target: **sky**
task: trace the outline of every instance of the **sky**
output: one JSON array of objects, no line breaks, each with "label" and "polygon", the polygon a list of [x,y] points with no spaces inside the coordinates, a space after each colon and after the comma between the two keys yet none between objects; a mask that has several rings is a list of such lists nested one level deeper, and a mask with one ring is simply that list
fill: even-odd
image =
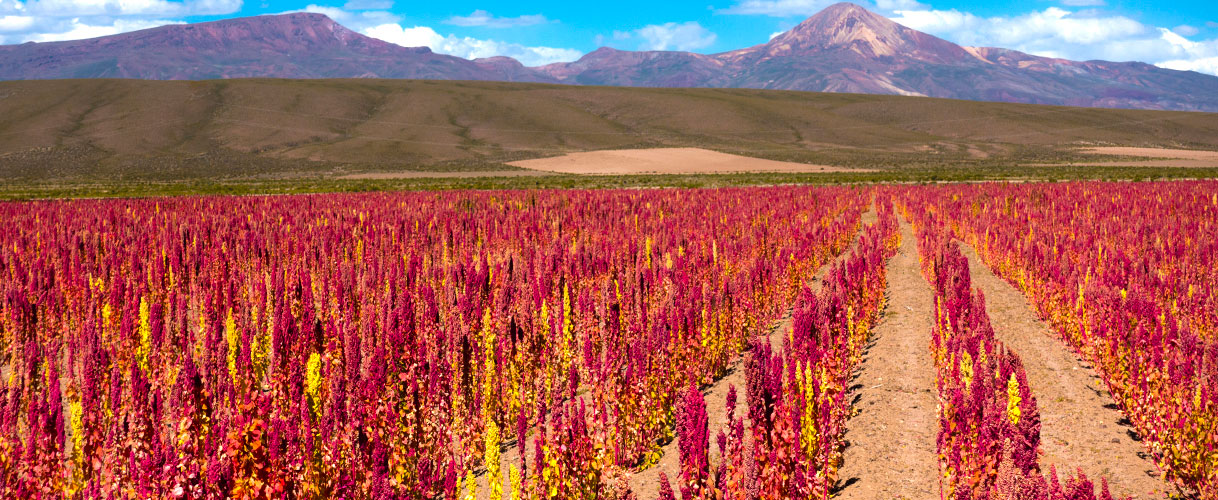
[{"label": "sky", "polygon": [[[531,66],[575,59],[601,46],[632,50],[684,50],[705,53],[721,52],[763,43],[834,2],[830,0],[620,0],[615,2],[463,0],[434,1],[380,0],[233,0],[0,0],[0,43],[9,44],[89,38],[174,23],[207,21],[235,17],[303,11],[324,13],[354,31],[405,46],[427,46],[437,52],[470,58],[504,55],[514,57]],[[951,0],[864,0],[857,3],[905,25],[963,45],[1004,47],[1039,55],[1079,60],[1142,61],[1173,69],[1191,70],[1218,75],[1218,0],[1072,0],[976,1]]]}]

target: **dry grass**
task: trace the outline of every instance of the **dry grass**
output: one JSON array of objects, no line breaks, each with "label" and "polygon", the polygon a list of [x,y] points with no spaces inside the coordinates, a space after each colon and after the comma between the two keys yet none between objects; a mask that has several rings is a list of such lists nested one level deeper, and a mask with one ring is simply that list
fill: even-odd
[{"label": "dry grass", "polygon": [[46,182],[100,182],[315,178],[411,171],[512,171],[507,162],[596,150],[655,148],[699,148],[771,160],[872,170],[961,168],[991,170],[1020,164],[1087,161],[1077,146],[1122,146],[1218,149],[1218,114],[1074,108],[886,96],[735,89],[666,89],[583,87],[511,83],[389,80],[283,80],[255,79],[192,82],[107,80],[20,81],[0,83],[0,179]]}]

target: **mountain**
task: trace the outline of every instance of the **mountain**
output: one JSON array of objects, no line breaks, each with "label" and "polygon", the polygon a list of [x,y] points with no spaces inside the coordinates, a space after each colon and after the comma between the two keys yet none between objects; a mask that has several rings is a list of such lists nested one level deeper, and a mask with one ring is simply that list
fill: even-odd
[{"label": "mountain", "polygon": [[0,46],[0,80],[81,78],[200,79],[263,77],[294,78],[388,78],[486,80],[620,86],[752,88],[924,96],[974,100],[1081,106],[1218,112],[1218,77],[1160,68],[1140,62],[1075,61],[1041,57],[1001,48],[966,47],[908,28],[851,3],[834,4],[765,44],[710,55],[673,51],[625,51],[601,47],[576,61],[529,68],[508,57],[472,60],[434,53],[426,48],[405,48],[356,33],[319,14],[293,14],[240,18],[197,24],[168,26],[87,40]]},{"label": "mountain", "polygon": [[186,25],[173,25],[85,40],[0,46],[0,79],[124,78],[162,80],[193,80],[259,77],[292,78],[393,78],[487,80],[543,82],[554,80],[507,57],[474,61],[435,53],[425,47],[411,48],[403,47],[351,31],[322,14],[294,13],[282,15],[249,17]]},{"label": "mountain", "polygon": [[924,96],[973,100],[1100,107],[1205,111],[1218,111],[1218,76],[1165,69],[1142,63],[1080,62],[1035,56],[1007,49],[966,47],[908,28],[851,3],[840,3],[831,6],[764,44],[709,56],[684,52],[631,52],[601,49],[571,63],[552,64],[538,69],[562,82],[592,85],[617,85],[754,88]]}]

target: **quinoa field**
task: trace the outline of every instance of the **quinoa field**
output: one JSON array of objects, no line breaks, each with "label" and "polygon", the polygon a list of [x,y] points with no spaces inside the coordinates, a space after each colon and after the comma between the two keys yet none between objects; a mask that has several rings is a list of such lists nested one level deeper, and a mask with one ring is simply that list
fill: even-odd
[{"label": "quinoa field", "polygon": [[0,202],[0,498],[517,499],[707,499],[900,498],[1062,500],[1173,498],[1218,499],[1218,181],[983,183],[978,184],[405,192]]}]

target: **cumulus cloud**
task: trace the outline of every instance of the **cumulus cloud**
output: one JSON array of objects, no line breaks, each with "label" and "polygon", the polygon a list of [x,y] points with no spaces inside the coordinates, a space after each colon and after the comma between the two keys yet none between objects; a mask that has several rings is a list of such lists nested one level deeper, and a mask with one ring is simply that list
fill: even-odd
[{"label": "cumulus cloud", "polygon": [[444,22],[448,24],[465,27],[474,27],[505,28],[527,26],[543,24],[550,22],[544,15],[537,14],[531,15],[524,15],[517,17],[497,17],[484,10],[476,10],[468,16],[454,16]]},{"label": "cumulus cloud", "polygon": [[31,16],[4,15],[6,16],[0,16],[0,33],[11,32],[18,32],[27,30],[33,26],[35,19]]},{"label": "cumulus cloud", "polygon": [[[810,16],[841,0],[742,0],[719,12],[729,14],[752,15],[764,15],[777,17]],[[901,2],[907,0],[890,0],[896,2]]]},{"label": "cumulus cloud", "polygon": [[538,46],[525,46],[520,44],[487,39],[478,39],[470,37],[461,37],[451,34],[445,36],[426,26],[405,27],[396,23],[388,23],[364,29],[362,34],[407,47],[427,47],[435,52],[470,59],[499,56],[505,56],[515,58],[527,66],[538,66],[556,62],[572,61],[579,58],[584,53],[573,49]]},{"label": "cumulus cloud", "polygon": [[28,37],[26,41],[43,42],[48,42],[83,39],[112,35],[132,31],[173,24],[182,24],[182,21],[154,20],[117,20],[107,25],[87,24],[74,19],[67,26],[66,31],[34,34]]},{"label": "cumulus cloud", "polygon": [[898,10],[920,10],[928,7],[914,0],[876,0],[876,7],[883,12],[890,12]]},{"label": "cumulus cloud", "polygon": [[351,11],[368,10],[387,10],[392,8],[395,3],[391,0],[350,0],[345,3],[342,9]]},{"label": "cumulus cloud", "polygon": [[1190,69],[1218,75],[1209,59],[1218,56],[1218,40],[1195,42],[1186,38],[1200,32],[1187,30],[1178,31],[1145,25],[1128,17],[1087,11],[1075,12],[1057,7],[1048,8],[1016,16],[983,17],[956,10],[905,10],[895,12],[892,19],[900,24],[939,36],[963,45],[1004,47],[1042,56],[1082,60],[1143,61],[1175,69]]},{"label": "cumulus cloud", "polygon": [[1161,67],[1185,71],[1195,71],[1197,72],[1218,75],[1218,56],[1214,57],[1187,60],[1171,60],[1158,63],[1157,65]]},{"label": "cumulus cloud", "polygon": [[[650,50],[670,50],[689,51],[707,47],[713,44],[717,40],[717,35],[703,27],[698,22],[691,21],[683,23],[672,22],[654,25],[649,25],[631,32],[631,34],[643,40],[639,49]],[[614,33],[616,39],[619,33]]]},{"label": "cumulus cloud", "polygon": [[116,17],[180,17],[230,14],[239,10],[242,4],[241,0],[186,0],[180,1],[158,0],[31,0],[24,2],[13,0],[0,3],[0,14],[13,14],[18,13],[39,17],[70,18],[84,18],[93,16]]},{"label": "cumulus cloud", "polygon": [[406,28],[398,24],[391,23],[373,27],[363,30],[363,34],[375,38],[406,47],[428,47],[434,49],[444,42],[444,37],[429,27],[421,26]]},{"label": "cumulus cloud", "polygon": [[9,44],[14,43],[70,40],[103,36],[182,22],[174,19],[193,16],[208,16],[230,14],[241,9],[242,0],[27,0],[0,0],[0,43]]},{"label": "cumulus cloud", "polygon": [[353,12],[335,7],[313,5],[311,4],[300,10],[287,12],[303,12],[323,14],[342,25],[352,30],[359,31],[370,27],[399,22],[401,17],[388,11],[374,10]]},{"label": "cumulus cloud", "polygon": [[1188,25],[1181,25],[1171,29],[1176,33],[1185,37],[1194,36],[1200,33],[1200,31],[1198,28]]},{"label": "cumulus cloud", "polygon": [[996,46],[1032,52],[1062,48],[1066,44],[1093,45],[1116,39],[1122,39],[1147,34],[1147,28],[1136,21],[1120,16],[1098,17],[1082,17],[1056,6],[1013,17],[994,17],[986,18],[955,10],[928,10],[898,11],[892,19],[900,24],[932,34],[949,36],[952,40],[965,45],[977,45]]}]

